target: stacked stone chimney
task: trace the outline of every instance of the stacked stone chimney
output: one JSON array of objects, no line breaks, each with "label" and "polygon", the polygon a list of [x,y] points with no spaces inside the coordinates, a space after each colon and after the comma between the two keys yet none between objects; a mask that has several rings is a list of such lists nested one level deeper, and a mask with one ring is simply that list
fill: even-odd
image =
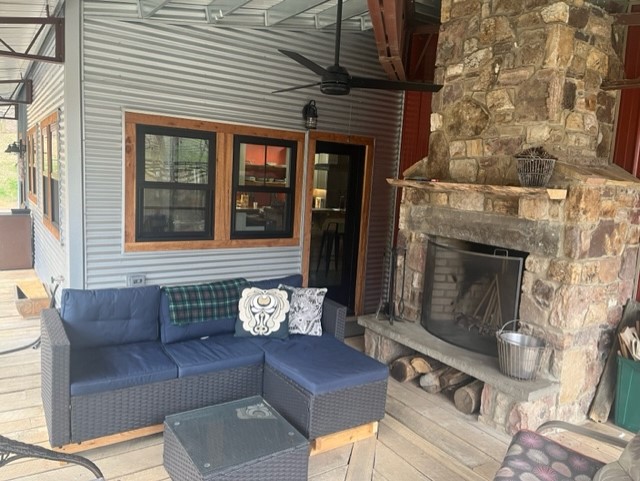
[{"label": "stacked stone chimney", "polygon": [[600,90],[603,79],[617,79],[621,77],[620,47],[623,31],[612,27],[612,17],[600,8],[582,0],[444,0],[442,4],[442,25],[439,37],[436,80],[445,86],[433,99],[429,159],[421,164],[418,174],[431,178],[461,182],[518,185],[513,155],[527,147],[542,146],[564,162],[583,165],[605,165],[609,163],[617,92]]}]

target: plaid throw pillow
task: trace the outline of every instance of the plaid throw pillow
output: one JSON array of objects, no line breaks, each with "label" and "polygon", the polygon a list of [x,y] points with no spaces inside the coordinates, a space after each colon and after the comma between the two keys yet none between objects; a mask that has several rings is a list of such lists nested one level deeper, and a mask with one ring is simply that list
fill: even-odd
[{"label": "plaid throw pillow", "polygon": [[169,314],[171,323],[175,325],[185,325],[191,323],[220,319],[235,318],[238,312],[238,303],[243,289],[250,285],[244,278],[238,278],[204,284],[167,287],[162,287],[169,300]]}]

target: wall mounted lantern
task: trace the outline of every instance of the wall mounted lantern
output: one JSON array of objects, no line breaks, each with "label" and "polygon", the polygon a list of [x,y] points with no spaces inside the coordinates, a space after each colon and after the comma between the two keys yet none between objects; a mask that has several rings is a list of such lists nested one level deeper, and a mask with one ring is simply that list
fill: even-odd
[{"label": "wall mounted lantern", "polygon": [[21,156],[26,151],[26,147],[20,138],[19,142],[14,142],[11,144],[9,144],[4,152],[7,153],[17,153]]},{"label": "wall mounted lantern", "polygon": [[302,112],[303,118],[305,122],[305,127],[308,129],[316,129],[317,125],[318,118],[318,114],[315,102],[315,100],[310,100],[303,108]]}]

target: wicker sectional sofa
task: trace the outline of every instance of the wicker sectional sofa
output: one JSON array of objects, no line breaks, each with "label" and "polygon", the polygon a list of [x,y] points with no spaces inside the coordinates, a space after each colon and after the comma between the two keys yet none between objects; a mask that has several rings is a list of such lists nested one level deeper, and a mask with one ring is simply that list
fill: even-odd
[{"label": "wicker sectional sofa", "polygon": [[[166,415],[254,395],[261,395],[304,435],[311,439],[381,419],[384,415],[388,370],[386,366],[343,344],[346,308],[325,298],[322,314],[323,336],[292,335],[285,339],[234,337],[235,319],[220,319],[177,326],[168,321],[168,303],[165,293],[156,285],[120,289],[63,290],[60,309],[49,309],[42,311],[42,397],[50,444],[56,447],[162,423]],[[271,288],[279,284],[300,285],[300,275],[255,282],[256,287]]]}]

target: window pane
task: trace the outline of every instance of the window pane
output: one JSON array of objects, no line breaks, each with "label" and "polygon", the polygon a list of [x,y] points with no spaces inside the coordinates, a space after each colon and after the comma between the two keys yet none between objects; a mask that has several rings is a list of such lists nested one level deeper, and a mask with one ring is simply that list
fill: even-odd
[{"label": "window pane", "polygon": [[48,127],[44,127],[42,131],[41,139],[42,161],[42,172],[43,176],[48,175],[50,170],[48,163],[49,162],[48,151],[49,144],[48,143]]},{"label": "window pane", "polygon": [[50,134],[51,136],[51,179],[59,179],[59,151],[58,134],[58,130],[57,126],[51,126]]},{"label": "window pane", "polygon": [[289,194],[279,193],[251,192],[253,193],[238,193],[236,197],[235,220],[235,232],[263,232],[271,234],[289,234],[290,227],[287,222],[287,213],[289,209]]},{"label": "window pane", "polygon": [[209,141],[205,139],[172,136],[146,133],[145,138],[145,181],[205,184],[209,182],[208,174],[209,154]]},{"label": "window pane", "polygon": [[59,199],[58,184],[58,180],[52,180],[51,183],[51,221],[58,226],[59,222]]},{"label": "window pane", "polygon": [[292,148],[290,147],[268,145],[262,144],[240,143],[238,150],[238,180],[240,186],[259,186],[290,187],[290,168]]},{"label": "window pane", "polygon": [[205,234],[208,228],[206,220],[208,208],[208,195],[206,191],[200,190],[174,189],[162,189],[144,188],[144,205],[142,225],[142,235],[152,235],[166,233],[178,233],[183,232]]},{"label": "window pane", "polygon": [[48,216],[50,214],[49,201],[49,186],[48,177],[44,176],[42,177],[43,193],[43,211],[44,215]]}]

